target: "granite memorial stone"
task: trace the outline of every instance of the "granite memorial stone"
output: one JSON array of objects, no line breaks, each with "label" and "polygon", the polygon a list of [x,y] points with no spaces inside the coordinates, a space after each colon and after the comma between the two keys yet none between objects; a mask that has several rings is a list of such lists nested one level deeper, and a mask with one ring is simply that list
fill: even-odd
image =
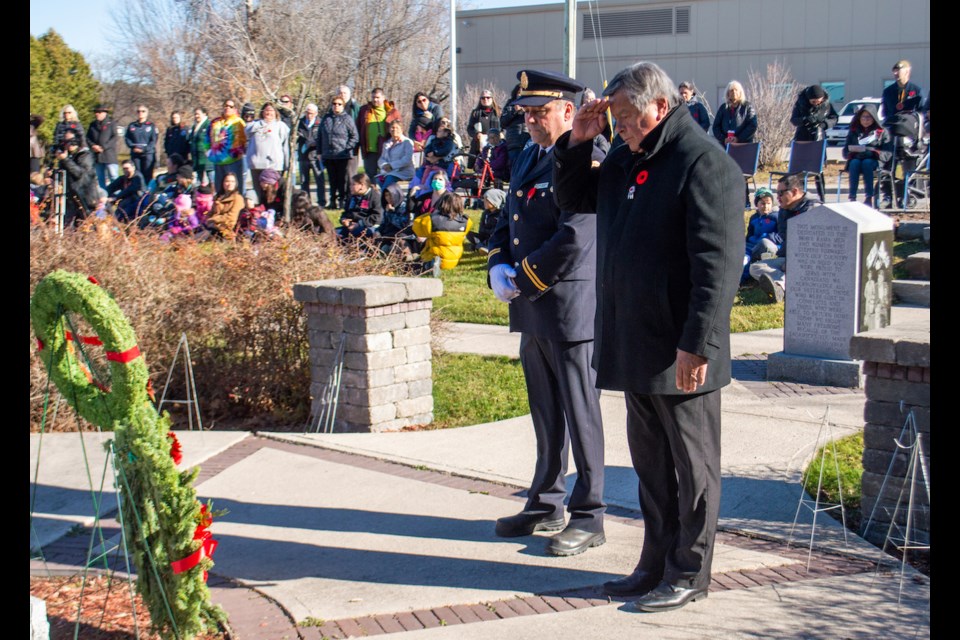
[{"label": "granite memorial stone", "polygon": [[768,378],[840,386],[860,386],[860,363],[851,360],[849,354],[850,339],[855,333],[889,326],[892,297],[893,222],[887,217],[860,202],[822,204],[790,220],[786,278],[784,350],[781,354],[772,354],[768,363]]}]

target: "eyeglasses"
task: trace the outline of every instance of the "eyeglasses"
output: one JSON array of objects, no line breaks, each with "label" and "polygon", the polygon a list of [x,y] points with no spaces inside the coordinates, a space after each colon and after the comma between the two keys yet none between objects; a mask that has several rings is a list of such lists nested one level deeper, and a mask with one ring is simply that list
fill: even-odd
[{"label": "eyeglasses", "polygon": [[481,100],[492,100],[492,96],[481,96]]},{"label": "eyeglasses", "polygon": [[226,108],[235,108],[235,104],[233,103],[225,103],[224,106]]},{"label": "eyeglasses", "polygon": [[789,192],[793,190],[789,188],[785,189],[777,189],[777,193],[778,197],[783,195],[784,194]]},{"label": "eyeglasses", "polygon": [[342,102],[332,102],[333,106],[342,106],[345,104]]}]

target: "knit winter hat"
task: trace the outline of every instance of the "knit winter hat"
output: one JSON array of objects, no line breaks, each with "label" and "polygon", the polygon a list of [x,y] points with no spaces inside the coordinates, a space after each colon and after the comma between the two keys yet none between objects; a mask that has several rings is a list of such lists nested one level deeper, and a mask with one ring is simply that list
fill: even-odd
[{"label": "knit winter hat", "polygon": [[760,186],[756,190],[754,196],[754,204],[758,203],[761,198],[766,197],[774,198],[774,195],[770,188]]},{"label": "knit winter hat", "polygon": [[498,209],[502,207],[506,198],[506,194],[503,190],[492,188],[483,193],[483,198]]},{"label": "knit winter hat", "polygon": [[192,202],[190,197],[186,194],[179,194],[174,200],[174,207],[178,210],[184,210],[192,207]]},{"label": "knit winter hat", "polygon": [[273,169],[266,169],[262,171],[259,177],[259,182],[263,184],[278,184],[280,180],[280,176],[279,172]]}]

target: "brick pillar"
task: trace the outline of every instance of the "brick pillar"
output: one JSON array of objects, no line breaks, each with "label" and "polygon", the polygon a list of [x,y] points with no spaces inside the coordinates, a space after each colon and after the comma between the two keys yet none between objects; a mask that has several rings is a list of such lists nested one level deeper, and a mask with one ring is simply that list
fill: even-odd
[{"label": "brick pillar", "polygon": [[433,298],[442,294],[442,281],[434,278],[411,278],[380,276],[361,276],[349,278],[300,283],[294,286],[294,298],[303,303],[307,318],[311,368],[311,399],[313,412],[319,411],[321,392],[336,362],[341,341],[344,346],[342,376],[334,431],[339,432],[368,432],[400,429],[405,426],[433,422],[433,413],[430,314]]},{"label": "brick pillar", "polygon": [[[909,412],[913,410],[916,427],[920,434],[926,467],[930,469],[931,447],[930,430],[930,331],[928,322],[914,325],[898,325],[858,334],[851,339],[851,357],[864,361],[866,402],[864,412],[864,442],[861,508],[864,527],[875,505],[879,503],[867,539],[876,544],[882,544],[890,526],[891,516],[903,487],[909,460],[906,452],[897,448],[894,440],[899,437]],[[913,540],[929,535],[929,517],[921,517],[915,509]],[[909,483],[907,483],[897,520],[901,528],[905,526]],[[894,464],[882,496],[880,490],[892,459]],[[919,498],[924,506],[930,507],[922,490]],[[922,483],[922,472],[917,469],[918,482]]]}]

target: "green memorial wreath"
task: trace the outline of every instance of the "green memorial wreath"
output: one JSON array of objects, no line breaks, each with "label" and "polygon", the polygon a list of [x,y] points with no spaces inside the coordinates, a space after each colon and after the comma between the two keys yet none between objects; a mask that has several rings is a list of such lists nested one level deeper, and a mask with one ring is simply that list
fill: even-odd
[{"label": "green memorial wreath", "polygon": [[[83,418],[105,430],[113,430],[116,421],[128,423],[135,408],[149,402],[147,387],[149,378],[145,361],[140,355],[135,334],[125,316],[111,296],[92,280],[75,273],[59,270],[50,274],[39,283],[31,300],[30,313],[41,357],[57,387]],[[74,342],[104,346],[110,365],[110,389],[92,378]],[[66,311],[83,316],[95,331],[96,336],[73,336],[67,327]]]},{"label": "green memorial wreath", "polygon": [[[192,485],[200,468],[179,472],[174,458],[180,455],[179,443],[171,433],[168,414],[159,415],[149,399],[147,367],[138,349],[136,335],[116,302],[91,278],[58,269],[38,283],[30,305],[31,320],[36,334],[40,356],[65,399],[88,421],[115,434],[115,442],[110,442],[118,474],[123,530],[137,570],[137,587],[149,609],[154,628],[165,638],[189,638],[227,621],[223,609],[211,604],[206,579],[216,545],[208,529],[214,516],[209,505],[200,505]],[[104,347],[110,365],[109,387],[94,378],[83,362],[76,343]],[[96,334],[91,336],[72,336],[66,314],[70,312],[84,317]]]}]

